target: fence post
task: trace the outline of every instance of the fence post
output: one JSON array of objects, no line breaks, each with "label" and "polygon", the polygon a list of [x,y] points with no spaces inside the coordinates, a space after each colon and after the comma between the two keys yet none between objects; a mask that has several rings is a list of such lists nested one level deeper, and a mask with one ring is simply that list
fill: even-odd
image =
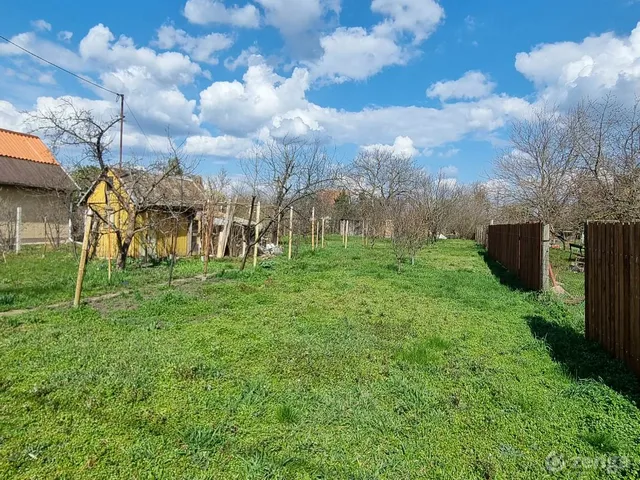
[{"label": "fence post", "polygon": [[16,220],[15,243],[15,253],[19,253],[21,249],[22,225],[22,207],[17,207],[16,216]]},{"label": "fence post", "polygon": [[261,204],[258,200],[257,207],[256,219],[255,232],[255,243],[254,248],[253,267],[256,268],[258,259],[259,240],[260,236],[260,224]]},{"label": "fence post", "polygon": [[290,207],[289,225],[288,254],[288,259],[291,260],[292,256],[292,246],[293,224],[293,207]]},{"label": "fence post", "polygon": [[311,226],[311,249],[315,251],[315,239],[314,234],[315,236],[315,207],[312,207]]},{"label": "fence post", "polygon": [[549,270],[550,260],[549,256],[550,238],[550,228],[548,224],[544,224],[542,227],[542,236],[541,241],[542,251],[541,260],[542,258],[541,273],[541,283],[540,283],[542,291],[547,291],[549,288]]},{"label": "fence post", "polygon": [[74,307],[78,308],[80,304],[81,295],[87,260],[90,243],[90,238],[93,216],[93,212],[91,209],[87,209],[85,216],[85,221],[84,232],[81,256],[79,264],[74,300]]}]

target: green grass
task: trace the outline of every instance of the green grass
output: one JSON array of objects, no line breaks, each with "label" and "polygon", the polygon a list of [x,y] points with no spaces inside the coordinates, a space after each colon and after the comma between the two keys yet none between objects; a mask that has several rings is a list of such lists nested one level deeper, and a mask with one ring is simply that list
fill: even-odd
[{"label": "green grass", "polygon": [[575,259],[569,260],[570,250],[554,249],[550,249],[550,261],[554,271],[557,280],[570,295],[577,297],[584,297],[585,293],[584,281],[584,273],[571,271],[571,265],[574,263]]},{"label": "green grass", "polygon": [[[19,254],[7,254],[5,263],[0,260],[0,312],[9,310],[29,308],[73,300],[78,269],[78,261],[71,247],[66,246],[56,250],[43,252],[42,247],[27,247]],[[131,259],[125,272],[113,269],[111,282],[108,281],[108,265],[106,261],[96,260],[88,263],[84,282],[83,297],[146,287],[168,281],[169,265],[167,261],[152,267],[142,267],[140,262]],[[203,265],[199,258],[178,259],[175,267],[174,278],[187,278],[202,274]],[[235,262],[225,260],[210,262],[210,273],[227,269],[234,268]]]},{"label": "green grass", "polygon": [[261,478],[344,479],[413,478],[469,479],[602,478],[603,469],[568,470],[551,474],[544,467],[550,452],[571,457],[629,456],[633,465],[609,478],[637,478],[640,458],[640,415],[634,402],[640,398],[637,380],[621,365],[582,337],[582,307],[559,304],[551,297],[522,292],[499,283],[473,242],[447,240],[423,250],[416,265],[398,274],[388,244],[365,250],[354,242],[346,251],[335,238],[322,252],[304,251],[293,263],[279,258],[247,274],[123,296],[92,307],[36,312],[0,320],[0,478],[105,478],[230,479]]}]

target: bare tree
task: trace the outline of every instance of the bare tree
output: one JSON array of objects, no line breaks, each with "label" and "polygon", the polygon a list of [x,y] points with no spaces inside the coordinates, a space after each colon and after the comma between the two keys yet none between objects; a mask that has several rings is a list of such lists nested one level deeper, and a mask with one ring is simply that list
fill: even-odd
[{"label": "bare tree", "polygon": [[408,196],[415,186],[416,165],[412,157],[395,153],[387,149],[381,148],[374,148],[361,151],[352,162],[345,180],[346,187],[357,195],[361,218],[368,228],[368,235],[373,246],[376,239],[384,235],[387,229],[387,222],[390,218],[392,205],[401,199]]},{"label": "bare tree", "polygon": [[272,241],[276,241],[281,220],[290,207],[294,207],[304,200],[314,195],[320,190],[333,185],[337,177],[337,168],[333,161],[333,157],[319,140],[311,140],[303,138],[286,136],[268,142],[257,149],[251,157],[243,161],[242,165],[246,181],[246,189],[250,196],[261,200],[264,206],[260,223],[260,236],[252,239],[245,252],[244,264],[252,248],[266,235],[271,235]]},{"label": "bare tree", "polygon": [[480,225],[486,225],[490,223],[493,208],[489,194],[485,185],[478,183],[474,183],[469,185],[456,186],[457,191],[447,223],[451,232],[462,238],[473,239],[476,231],[476,227]]},{"label": "bare tree", "polygon": [[563,217],[573,200],[575,191],[573,187],[578,157],[574,134],[574,126],[575,118],[573,114],[563,114],[554,109],[545,108],[533,110],[530,119],[514,121],[510,126],[510,146],[496,158],[494,164],[495,178],[504,190],[504,196],[512,203],[527,209],[529,217],[558,226],[562,226]]},{"label": "bare tree", "polygon": [[110,134],[111,129],[122,120],[119,115],[111,115],[104,119],[98,119],[92,111],[77,107],[70,98],[63,97],[57,106],[32,113],[28,113],[27,121],[33,131],[46,137],[54,150],[67,147],[79,148],[82,153],[81,161],[96,165],[101,169],[108,167],[108,156],[113,138]]},{"label": "bare tree", "polygon": [[16,232],[17,227],[16,208],[11,202],[8,202],[0,198],[0,250],[4,256],[5,253],[12,250],[15,246]]},{"label": "bare tree", "polygon": [[576,206],[581,222],[590,219],[603,219],[634,220],[640,218],[640,99],[634,105],[627,107],[620,103],[611,94],[600,100],[584,100],[575,111],[575,139],[580,165],[580,173],[575,179],[579,198]]},{"label": "bare tree", "polygon": [[398,272],[401,271],[402,264],[408,256],[413,266],[418,253],[429,241],[429,236],[427,220],[422,204],[415,198],[404,201],[398,201],[394,207],[392,242],[392,246],[396,259]]}]

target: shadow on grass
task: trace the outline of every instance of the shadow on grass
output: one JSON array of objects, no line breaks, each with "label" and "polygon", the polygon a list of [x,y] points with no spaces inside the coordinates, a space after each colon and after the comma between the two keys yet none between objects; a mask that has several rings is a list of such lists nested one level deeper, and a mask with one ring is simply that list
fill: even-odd
[{"label": "shadow on grass", "polygon": [[500,283],[509,287],[510,289],[520,291],[529,291],[524,287],[516,275],[510,272],[499,263],[489,257],[488,253],[482,246],[477,246],[477,253],[485,262],[494,276],[499,279]]},{"label": "shadow on grass", "polygon": [[593,379],[602,382],[614,390],[640,405],[640,386],[637,379],[624,363],[611,357],[598,343],[587,339],[573,328],[556,323],[537,314],[524,317],[534,337],[544,342],[548,347],[551,357],[554,361],[563,365],[567,374],[576,379]]}]

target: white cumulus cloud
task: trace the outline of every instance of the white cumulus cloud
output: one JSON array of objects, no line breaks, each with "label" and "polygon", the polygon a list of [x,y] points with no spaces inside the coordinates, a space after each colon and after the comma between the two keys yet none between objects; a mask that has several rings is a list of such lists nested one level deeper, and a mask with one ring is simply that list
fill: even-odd
[{"label": "white cumulus cloud", "polygon": [[259,27],[260,23],[260,13],[258,9],[255,5],[248,3],[242,6],[234,5],[228,8],[223,2],[216,0],[188,0],[184,8],[184,15],[191,23],[200,25],[215,24],[228,24],[236,27],[255,28]]},{"label": "white cumulus cloud", "polygon": [[305,108],[307,104],[305,96],[309,86],[309,76],[307,70],[298,68],[294,70],[290,78],[285,78],[276,74],[272,67],[263,62],[250,65],[243,77],[243,81],[223,82],[216,82],[200,93],[201,119],[215,125],[225,133],[236,134],[246,134],[257,130],[272,120],[274,116],[281,115],[297,108]]},{"label": "white cumulus cloud", "polygon": [[404,136],[397,136],[392,145],[378,144],[367,145],[361,148],[365,151],[382,150],[399,155],[414,157],[419,155],[419,151],[415,148],[413,140],[411,138]]},{"label": "white cumulus cloud", "polygon": [[434,84],[427,90],[427,96],[431,98],[438,98],[442,101],[446,101],[452,99],[470,99],[483,98],[489,96],[495,88],[495,84],[488,79],[482,72],[476,71],[467,71],[464,76],[457,80],[447,81],[441,81]]},{"label": "white cumulus cloud", "polygon": [[606,92],[612,92],[625,99],[633,98],[640,89],[640,22],[628,36],[618,36],[611,32],[585,38],[582,42],[563,42],[539,45],[531,52],[517,54],[515,63],[516,69],[536,85],[544,100],[557,103],[572,102],[587,96],[597,97]]},{"label": "white cumulus cloud", "polygon": [[58,40],[65,42],[69,42],[71,40],[73,36],[73,32],[69,31],[59,31],[57,35]]},{"label": "white cumulus cloud", "polygon": [[211,33],[207,35],[199,37],[194,37],[186,33],[184,30],[178,29],[171,25],[164,25],[158,29],[156,45],[163,50],[169,50],[177,47],[189,55],[195,60],[199,62],[204,62],[212,64],[217,64],[218,60],[213,54],[230,48],[233,44],[233,40],[230,36],[219,33]]},{"label": "white cumulus cloud", "polygon": [[38,19],[31,22],[32,27],[36,30],[39,31],[51,31],[52,27],[52,25],[46,21],[42,19]]},{"label": "white cumulus cloud", "polygon": [[316,28],[320,26],[325,15],[329,13],[339,13],[340,9],[340,5],[339,1],[333,0],[256,0],[264,10],[266,23],[275,27],[280,30],[285,37],[291,37],[303,32]]},{"label": "white cumulus cloud", "polygon": [[318,61],[310,65],[314,78],[326,79],[336,83],[340,83],[351,80],[363,80],[378,73],[387,66],[405,64],[410,56],[396,43],[394,39],[380,34],[375,30],[370,32],[360,27],[352,27],[350,28],[339,28],[329,35],[321,38],[320,43],[324,53]]},{"label": "white cumulus cloud", "polygon": [[436,28],[444,18],[445,14],[444,10],[435,0],[373,0],[371,6],[372,11],[387,16],[388,18],[383,25],[389,29],[400,32],[410,32],[414,37],[416,42],[420,42],[427,38]]},{"label": "white cumulus cloud", "polygon": [[191,136],[186,139],[184,149],[188,154],[229,158],[243,158],[248,156],[251,152],[255,145],[253,141],[247,138],[241,138],[229,135],[223,135],[219,136]]}]

